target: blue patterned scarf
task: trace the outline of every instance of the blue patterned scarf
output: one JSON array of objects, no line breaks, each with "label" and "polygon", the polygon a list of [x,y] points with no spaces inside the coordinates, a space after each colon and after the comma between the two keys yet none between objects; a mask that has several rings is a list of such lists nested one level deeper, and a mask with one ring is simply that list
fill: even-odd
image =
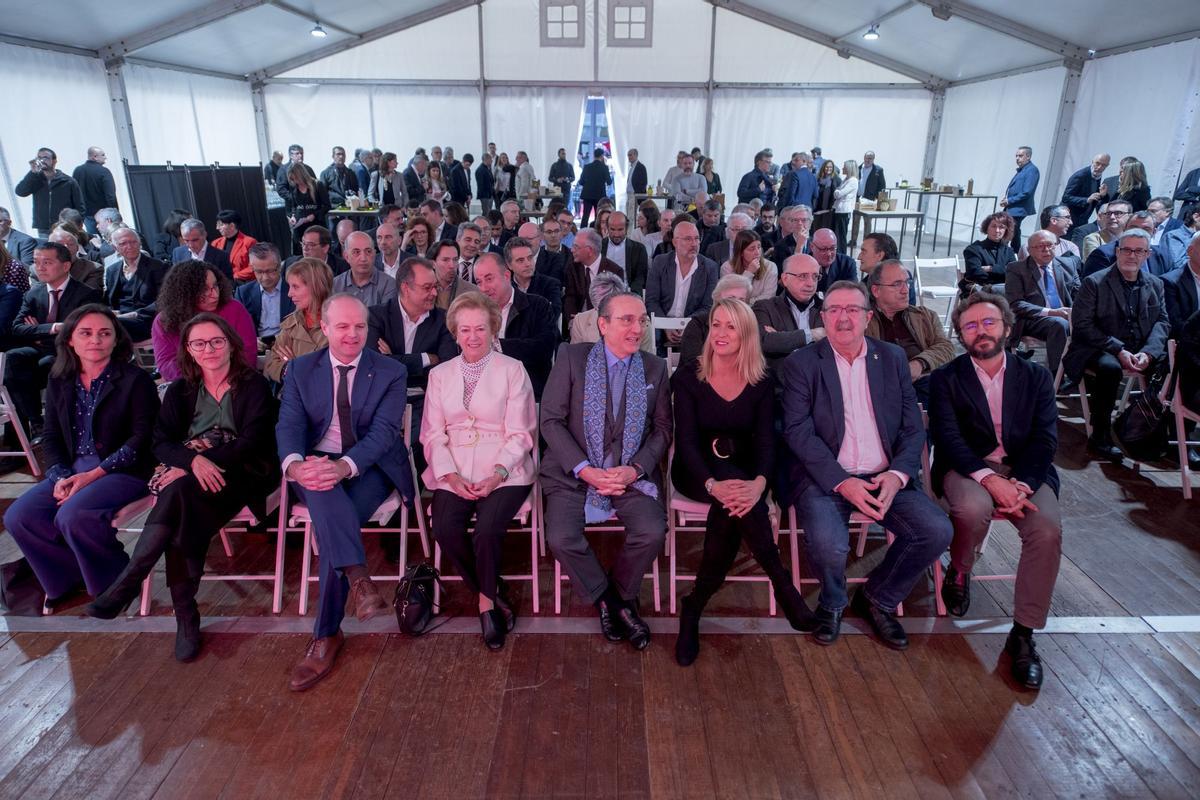
[{"label": "blue patterned scarf", "polygon": [[[603,468],[605,453],[605,425],[609,393],[605,342],[599,340],[590,351],[586,363],[584,386],[584,427],[586,442],[586,453],[591,467]],[[647,390],[643,360],[640,351],[632,356],[625,383],[625,415],[621,454],[618,465],[628,465],[640,446],[645,428],[647,409]],[[585,502],[585,520],[589,523],[604,522],[612,513],[612,500],[589,485]],[[629,486],[648,496],[658,498],[657,487],[644,477]],[[620,409],[614,408],[614,418]]]}]

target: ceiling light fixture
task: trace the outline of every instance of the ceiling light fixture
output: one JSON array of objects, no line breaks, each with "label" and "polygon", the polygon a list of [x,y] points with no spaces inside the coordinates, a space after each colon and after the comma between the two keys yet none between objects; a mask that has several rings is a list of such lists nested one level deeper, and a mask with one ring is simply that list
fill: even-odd
[{"label": "ceiling light fixture", "polygon": [[862,39],[869,41],[874,41],[880,38],[877,25],[872,23],[868,31],[863,34]]},{"label": "ceiling light fixture", "polygon": [[327,33],[318,21],[317,21],[314,27],[310,32],[311,36],[318,38],[326,38],[328,34]]}]

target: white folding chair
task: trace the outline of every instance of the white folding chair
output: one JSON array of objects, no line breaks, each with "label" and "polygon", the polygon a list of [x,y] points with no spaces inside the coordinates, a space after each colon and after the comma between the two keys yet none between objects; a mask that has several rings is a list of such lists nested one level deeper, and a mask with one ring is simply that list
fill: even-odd
[{"label": "white folding chair", "polygon": [[1188,408],[1185,404],[1178,385],[1178,375],[1176,371],[1177,340],[1171,339],[1168,343],[1168,355],[1171,373],[1175,380],[1171,392],[1163,401],[1171,408],[1174,421],[1176,442],[1181,473],[1183,497],[1190,500],[1192,496],[1192,472],[1188,463],[1187,452],[1189,445],[1199,443],[1189,441],[1186,432],[1187,422],[1200,423],[1200,412]]},{"label": "white folding chair", "polygon": [[[1118,414],[1126,407],[1134,385],[1136,383],[1140,391],[1145,391],[1147,386],[1145,375],[1137,371],[1123,370],[1122,388],[1117,406],[1115,410]],[[1092,434],[1091,414],[1086,383],[1088,375],[1094,377],[1095,373],[1088,368],[1080,378],[1078,385],[1079,399],[1086,433],[1089,438]]]},{"label": "white folding chair", "polygon": [[[667,332],[672,331],[682,333],[690,321],[690,317],[676,317],[660,316],[651,314],[651,327],[656,338],[659,331]],[[679,354],[673,346],[667,346],[667,358],[669,373],[673,373],[679,362]]]},{"label": "white folding chair", "polygon": [[[408,536],[410,531],[410,513],[399,493],[394,490],[375,511],[367,521],[374,527],[360,529],[364,532],[385,534],[398,533],[400,537],[399,561],[398,570],[395,574],[371,575],[373,581],[399,581],[403,576],[407,567]],[[313,520],[306,505],[296,502],[287,516],[289,528],[298,528],[304,531],[303,553],[299,605],[299,614],[306,615],[311,584],[319,581],[319,576],[312,575],[312,557],[320,555],[313,529]],[[415,520],[424,556],[429,558],[430,552],[423,501],[418,491],[415,498]],[[411,406],[405,406],[403,428],[403,436],[406,447],[411,440]],[[407,447],[409,467],[412,472],[415,486],[416,476],[411,447]],[[400,523],[398,527],[388,525],[398,510],[400,514]],[[281,503],[281,522],[284,516],[285,503]]]},{"label": "white folding chair", "polygon": [[944,331],[949,335],[951,313],[958,291],[958,286],[927,282],[922,275],[922,270],[944,270],[953,269],[956,280],[961,280],[963,269],[959,256],[944,258],[914,258],[914,279],[916,283],[916,292],[919,305],[926,305],[925,300],[944,301],[946,305],[943,320]]},{"label": "white folding chair", "polygon": [[20,456],[25,457],[34,476],[41,478],[42,471],[34,453],[23,420],[21,420],[7,388],[3,383],[6,366],[6,352],[0,352],[0,424],[6,423],[12,426],[21,448],[20,450],[0,452],[1,457]]},{"label": "white folding chair", "polygon": [[[570,576],[563,573],[561,562],[555,557],[554,562],[554,598],[555,614],[561,614],[561,591],[562,583],[570,580]],[[651,570],[643,577],[649,577],[652,582],[654,608],[656,612],[661,611],[661,595],[658,557],[656,556],[652,563]],[[621,532],[625,529],[619,522],[614,512],[606,522],[585,525],[585,533],[590,532]]]}]

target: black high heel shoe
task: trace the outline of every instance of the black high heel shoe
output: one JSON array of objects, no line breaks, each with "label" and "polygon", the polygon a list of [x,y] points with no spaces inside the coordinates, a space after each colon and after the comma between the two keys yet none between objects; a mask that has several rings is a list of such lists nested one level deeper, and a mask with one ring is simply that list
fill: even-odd
[{"label": "black high heel shoe", "polygon": [[497,651],[503,648],[505,642],[506,630],[504,615],[496,608],[480,613],[480,620],[483,639],[485,644],[489,650]]}]

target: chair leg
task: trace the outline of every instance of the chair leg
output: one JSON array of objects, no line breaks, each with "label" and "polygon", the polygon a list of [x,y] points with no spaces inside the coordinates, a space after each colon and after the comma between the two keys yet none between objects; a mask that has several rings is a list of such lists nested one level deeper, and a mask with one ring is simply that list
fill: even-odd
[{"label": "chair leg", "polygon": [[531,509],[530,517],[531,527],[530,533],[531,553],[531,591],[533,612],[536,616],[540,612],[539,583],[539,558],[538,549],[541,530],[541,523],[536,502]]},{"label": "chair leg", "polygon": [[[430,557],[430,548],[428,530],[425,512],[423,506],[423,502],[418,491],[414,504],[417,520],[417,524],[421,541],[423,555],[426,559]],[[402,562],[406,560],[404,552],[401,557]],[[408,508],[404,505],[406,514]],[[406,524],[404,529],[407,530]]]},{"label": "chair leg", "polygon": [[[434,569],[440,574],[441,566],[441,559],[442,551],[439,543],[435,541],[434,545],[433,558]],[[441,581],[434,581],[434,593],[433,604],[435,608],[440,606]],[[403,560],[403,553],[401,557]]]},{"label": "chair leg", "polygon": [[656,612],[661,612],[661,606],[660,573],[658,559],[657,557],[652,564],[652,584],[654,595],[654,608]]},{"label": "chair leg", "polygon": [[669,613],[673,616],[676,612],[676,606],[677,590],[676,583],[678,579],[677,554],[678,545],[676,516],[674,512],[668,509],[668,527],[666,543],[668,552],[669,574]]},{"label": "chair leg", "polygon": [[219,533],[219,534],[226,557],[232,559],[234,555],[233,549],[226,529],[222,528]]},{"label": "chair leg", "polygon": [[301,584],[299,602],[299,615],[304,616],[307,612],[309,593],[310,578],[312,563],[313,547],[312,522],[305,522],[304,531],[303,556],[301,576]]},{"label": "chair leg", "polygon": [[561,563],[555,558],[554,571],[554,611],[556,615],[561,614],[561,583],[562,579],[561,572]]},{"label": "chair leg", "polygon": [[940,557],[932,564],[936,612],[938,616],[946,616],[947,612],[945,604],[943,600],[941,591],[944,580],[944,573]]},{"label": "chair leg", "polygon": [[1181,474],[1182,492],[1185,500],[1190,500],[1192,496],[1191,479],[1191,471],[1187,460],[1188,440],[1186,432],[1186,420],[1183,415],[1181,406],[1182,400],[1178,397],[1173,399],[1175,431],[1177,440],[1178,456]]},{"label": "chair leg", "polygon": [[1086,382],[1086,378],[1081,375],[1078,385],[1080,403],[1086,434],[1090,438],[1092,434],[1092,429]]},{"label": "chair leg", "polygon": [[35,455],[24,424],[17,414],[10,395],[6,387],[0,384],[0,400],[6,410],[9,424],[13,425],[19,443],[34,476],[40,478],[43,474],[38,461]]},{"label": "chair leg", "polygon": [[281,526],[277,534],[275,561],[275,569],[273,583],[273,595],[272,612],[279,615],[282,611],[285,555],[286,545],[286,529]]},{"label": "chair leg", "polygon": [[153,571],[143,580],[139,611],[141,616],[146,616],[149,614],[151,597]]}]

